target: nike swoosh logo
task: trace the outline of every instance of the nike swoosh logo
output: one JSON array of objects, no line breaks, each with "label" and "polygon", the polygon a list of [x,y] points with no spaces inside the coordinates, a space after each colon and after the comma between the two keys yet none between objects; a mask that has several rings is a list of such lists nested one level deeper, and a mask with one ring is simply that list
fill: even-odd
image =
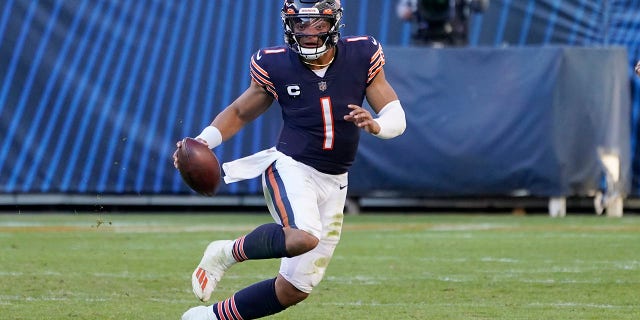
[{"label": "nike swoosh logo", "polygon": [[376,45],[378,44],[375,38],[373,38],[372,41],[373,44]]},{"label": "nike swoosh logo", "polygon": [[348,186],[349,185],[345,185],[343,186],[344,185],[339,185],[340,190],[342,190]]},{"label": "nike swoosh logo", "polygon": [[261,54],[261,50],[260,49],[256,55],[256,60],[260,60],[262,58]]}]

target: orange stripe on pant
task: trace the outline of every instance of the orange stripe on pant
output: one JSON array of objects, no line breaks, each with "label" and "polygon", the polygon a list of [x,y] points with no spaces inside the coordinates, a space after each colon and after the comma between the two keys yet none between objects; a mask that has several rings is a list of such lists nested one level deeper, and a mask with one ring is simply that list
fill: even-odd
[{"label": "orange stripe on pant", "polygon": [[289,227],[289,223],[287,214],[285,206],[282,200],[278,184],[275,178],[275,175],[273,171],[273,165],[268,168],[267,174],[269,183],[273,189],[274,193],[272,196],[272,200],[273,200],[284,227]]}]

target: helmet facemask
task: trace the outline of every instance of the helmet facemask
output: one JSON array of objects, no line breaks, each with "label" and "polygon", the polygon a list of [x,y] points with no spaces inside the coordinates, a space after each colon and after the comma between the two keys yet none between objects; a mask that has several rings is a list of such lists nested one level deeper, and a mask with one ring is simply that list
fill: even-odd
[{"label": "helmet facemask", "polygon": [[[285,5],[282,11],[282,18],[285,34],[285,41],[289,47],[303,58],[307,60],[314,60],[319,58],[338,42],[339,36],[340,23],[342,15],[342,9],[339,1],[333,0],[324,0],[315,2],[312,6],[303,4],[314,1],[294,1],[286,0]],[[319,25],[320,24],[328,24],[328,28],[317,28],[326,30],[319,33],[306,33],[302,31]],[[314,46],[310,46],[309,40],[304,37],[317,37],[317,42]]]}]

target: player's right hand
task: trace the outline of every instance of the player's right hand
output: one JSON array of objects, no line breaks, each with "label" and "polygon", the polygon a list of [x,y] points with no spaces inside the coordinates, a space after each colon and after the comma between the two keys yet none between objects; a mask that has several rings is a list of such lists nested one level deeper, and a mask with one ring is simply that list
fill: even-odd
[{"label": "player's right hand", "polygon": [[[179,150],[182,146],[182,140],[176,142],[176,150],[173,154],[173,164],[176,169],[178,168],[177,155],[177,154]],[[195,138],[195,140],[207,146],[208,148],[208,144],[204,139],[200,138]]]},{"label": "player's right hand", "polygon": [[177,154],[179,150],[182,146],[182,141],[177,141],[176,144],[176,150],[173,154],[173,164],[176,169],[178,169],[178,161]]},{"label": "player's right hand", "polygon": [[208,144],[207,141],[202,138],[200,138],[196,137],[195,140],[206,145],[208,148],[209,146]]}]

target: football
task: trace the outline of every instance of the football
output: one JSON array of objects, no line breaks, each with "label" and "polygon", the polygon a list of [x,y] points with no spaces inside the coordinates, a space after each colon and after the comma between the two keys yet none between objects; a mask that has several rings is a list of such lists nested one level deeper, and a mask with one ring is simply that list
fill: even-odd
[{"label": "football", "polygon": [[209,149],[207,145],[203,144],[192,138],[187,137],[182,140],[182,147],[177,150],[177,167],[184,182],[192,189],[201,195],[212,196],[216,193],[221,181],[221,173],[220,164],[214,153]]}]

